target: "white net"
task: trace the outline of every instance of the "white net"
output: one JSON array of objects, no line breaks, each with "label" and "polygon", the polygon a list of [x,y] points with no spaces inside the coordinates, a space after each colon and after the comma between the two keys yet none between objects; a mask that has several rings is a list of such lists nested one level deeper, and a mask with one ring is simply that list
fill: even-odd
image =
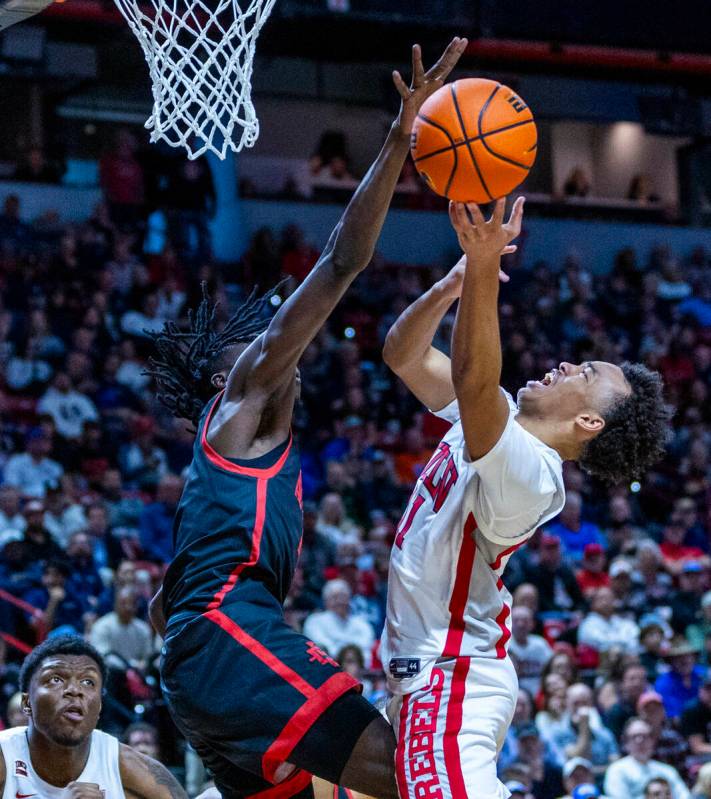
[{"label": "white net", "polygon": [[152,114],[145,124],[152,142],[162,140],[175,147],[184,146],[191,160],[210,150],[223,160],[229,148],[237,153],[244,147],[252,147],[259,134],[259,124],[251,98],[251,79],[256,39],[277,0],[243,0],[244,10],[240,8],[239,0],[214,0],[211,7],[201,0],[151,0],[140,5],[138,0],[114,0],[139,41],[150,69],[154,103]]}]

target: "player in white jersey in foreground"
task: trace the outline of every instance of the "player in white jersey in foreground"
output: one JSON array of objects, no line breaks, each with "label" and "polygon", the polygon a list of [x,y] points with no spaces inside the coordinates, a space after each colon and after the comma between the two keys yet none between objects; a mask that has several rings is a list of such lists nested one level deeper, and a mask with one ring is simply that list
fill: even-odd
[{"label": "player in white jersey in foreground", "polygon": [[[499,286],[501,254],[515,250],[511,243],[521,230],[523,199],[517,199],[508,223],[504,223],[504,199],[498,201],[488,223],[475,205],[450,205],[450,217],[465,255],[459,265],[403,313],[387,335],[384,360],[426,406],[452,425],[420,476],[397,531],[390,562],[387,615],[380,652],[394,697],[387,710],[397,736],[396,772],[401,799],[449,798],[505,799],[510,793],[497,778],[496,759],[513,715],[517,692],[517,676],[507,655],[511,598],[501,578],[511,554],[525,543],[538,526],[555,516],[564,504],[563,460],[578,460],[589,472],[616,482],[636,476],[663,453],[668,420],[659,377],[642,366],[595,361],[577,365],[562,363],[539,381],[530,381],[518,393],[518,405],[500,386],[502,359],[497,307]],[[432,340],[442,318],[459,297],[450,359],[432,347]]]},{"label": "player in white jersey in foreground", "polygon": [[61,636],[47,640],[28,655],[21,670],[22,709],[27,718],[27,726],[0,731],[0,794],[3,799],[125,799],[187,799],[187,794],[163,765],[119,742],[116,738],[96,729],[101,707],[101,699],[105,676],[105,666],[98,652],[78,636]]}]

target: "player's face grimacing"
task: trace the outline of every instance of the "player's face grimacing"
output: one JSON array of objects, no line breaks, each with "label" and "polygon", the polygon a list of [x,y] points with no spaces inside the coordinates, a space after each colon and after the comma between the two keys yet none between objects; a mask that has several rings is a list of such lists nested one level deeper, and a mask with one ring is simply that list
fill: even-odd
[{"label": "player's face grimacing", "polygon": [[96,663],[87,655],[58,655],[47,658],[33,676],[28,693],[23,696],[23,708],[28,715],[33,728],[50,741],[63,747],[74,747],[85,741],[96,727],[101,709],[102,678]]},{"label": "player's face grimacing", "polygon": [[521,412],[528,416],[560,422],[574,421],[588,433],[593,435],[601,431],[604,426],[604,412],[619,397],[628,395],[631,390],[620,367],[604,361],[589,361],[576,365],[563,362],[540,380],[532,380],[519,390],[517,400]]}]

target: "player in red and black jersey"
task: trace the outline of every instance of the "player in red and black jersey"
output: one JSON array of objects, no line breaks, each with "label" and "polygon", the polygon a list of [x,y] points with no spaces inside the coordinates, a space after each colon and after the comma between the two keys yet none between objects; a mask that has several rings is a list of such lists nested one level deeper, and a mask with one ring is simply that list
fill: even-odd
[{"label": "player in red and black jersey", "polygon": [[403,102],[379,155],[359,186],[314,269],[267,324],[263,316],[271,298],[251,299],[219,334],[213,327],[214,311],[205,297],[186,334],[171,325],[154,337],[158,354],[153,364],[162,399],[177,416],[189,418],[198,426],[193,459],[174,525],[175,558],[168,571],[159,602],[167,623],[162,671],[163,687],[173,718],[213,772],[222,797],[282,798],[312,795],[310,774],[382,799],[397,796],[394,777],[394,736],[387,722],[360,696],[358,684],[320,649],[286,625],[281,610],[297,560],[302,529],[299,458],[289,430],[300,384],[296,363],[354,279],[369,264],[407,153],[413,122],[423,101],[441,86],[468,43],[456,37],[428,73],[423,68],[419,46],[413,47],[413,80],[408,88],[397,71],[392,75]]}]

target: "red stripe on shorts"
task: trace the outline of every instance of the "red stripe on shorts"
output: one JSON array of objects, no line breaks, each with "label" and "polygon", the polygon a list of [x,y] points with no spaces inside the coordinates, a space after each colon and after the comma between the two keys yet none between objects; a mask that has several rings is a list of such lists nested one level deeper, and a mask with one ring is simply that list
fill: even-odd
[{"label": "red stripe on shorts", "polygon": [[404,695],[400,712],[398,743],[396,753],[396,778],[400,799],[409,799],[407,775],[405,769],[405,738],[408,719],[408,712],[410,695]]},{"label": "red stripe on shorts", "polygon": [[470,664],[470,658],[457,658],[450,688],[450,695],[447,709],[446,724],[443,740],[445,766],[450,786],[450,796],[454,799],[466,799],[467,793],[464,779],[458,742],[458,735],[462,727],[463,711],[463,702],[465,694],[466,680]]}]

